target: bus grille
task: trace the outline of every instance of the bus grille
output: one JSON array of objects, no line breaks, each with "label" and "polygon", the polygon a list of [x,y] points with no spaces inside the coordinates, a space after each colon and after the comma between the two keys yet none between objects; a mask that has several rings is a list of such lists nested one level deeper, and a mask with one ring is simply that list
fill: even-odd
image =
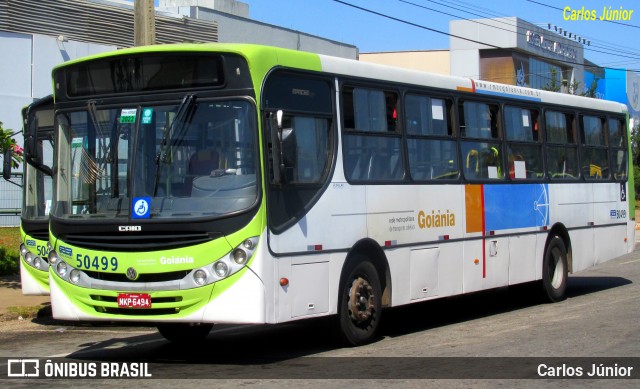
[{"label": "bus grille", "polygon": [[131,280],[127,278],[125,274],[111,273],[107,273],[83,270],[90,278],[105,281],[119,282],[138,283],[163,282],[174,281],[180,280],[185,277],[186,277],[190,270],[174,271],[175,272],[156,273],[140,274],[136,280]]},{"label": "bus grille", "polygon": [[177,248],[205,243],[219,237],[215,234],[201,233],[181,233],[142,235],[110,235],[102,233],[98,234],[67,234],[60,237],[67,244],[88,249],[111,251],[137,252],[144,251]]},{"label": "bus grille", "polygon": [[47,230],[40,232],[30,232],[30,236],[36,239],[44,241],[49,241],[49,231]]}]

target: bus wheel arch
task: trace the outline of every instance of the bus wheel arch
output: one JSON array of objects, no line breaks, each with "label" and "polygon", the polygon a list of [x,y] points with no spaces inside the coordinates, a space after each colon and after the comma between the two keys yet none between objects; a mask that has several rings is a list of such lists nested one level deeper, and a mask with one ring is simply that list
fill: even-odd
[{"label": "bus wheel arch", "polygon": [[338,326],[340,336],[345,343],[354,346],[365,344],[370,342],[375,338],[382,312],[383,300],[390,300],[390,287],[388,265],[383,252],[375,242],[367,240],[359,241],[349,252],[341,272],[337,300]]},{"label": "bus wheel arch", "polygon": [[541,295],[546,301],[553,302],[558,302],[566,299],[566,290],[568,277],[571,267],[571,248],[569,236],[567,230],[561,225],[554,225],[550,231],[546,240],[542,263],[542,276],[539,282]]},{"label": "bus wheel arch", "polygon": [[571,241],[568,230],[562,223],[555,223],[550,230],[545,245],[545,253],[550,241],[553,236],[558,236],[562,239],[566,249],[567,253],[567,257],[568,273],[573,273],[572,248]]},{"label": "bus wheel arch", "polygon": [[362,239],[355,244],[349,252],[342,269],[341,276],[341,282],[344,275],[346,267],[353,261],[358,261],[357,256],[363,256],[374,265],[380,279],[382,290],[382,307],[391,307],[391,298],[392,288],[390,271],[388,261],[383,249],[379,245],[378,243],[370,239]]}]

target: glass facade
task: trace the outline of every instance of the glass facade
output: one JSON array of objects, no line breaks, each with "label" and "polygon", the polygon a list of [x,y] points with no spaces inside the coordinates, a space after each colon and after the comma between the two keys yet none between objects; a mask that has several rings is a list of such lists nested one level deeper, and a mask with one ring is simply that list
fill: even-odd
[{"label": "glass facade", "polygon": [[[529,63],[529,80],[530,84],[529,87],[537,89],[551,89],[551,86],[556,85],[559,89],[563,76],[563,70],[560,66],[552,64],[548,62],[540,60],[530,56]],[[555,82],[553,81],[555,76]]]}]

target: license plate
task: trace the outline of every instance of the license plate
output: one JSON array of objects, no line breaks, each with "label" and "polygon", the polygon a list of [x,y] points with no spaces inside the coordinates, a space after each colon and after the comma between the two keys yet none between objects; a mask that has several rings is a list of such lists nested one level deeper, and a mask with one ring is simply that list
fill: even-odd
[{"label": "license plate", "polygon": [[151,298],[149,294],[136,294],[120,293],[117,298],[118,307],[123,308],[151,308]]}]

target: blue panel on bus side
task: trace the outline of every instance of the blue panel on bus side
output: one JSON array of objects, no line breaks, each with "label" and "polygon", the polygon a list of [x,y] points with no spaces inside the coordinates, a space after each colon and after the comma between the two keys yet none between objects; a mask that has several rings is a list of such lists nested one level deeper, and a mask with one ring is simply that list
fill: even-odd
[{"label": "blue panel on bus side", "polygon": [[549,219],[548,188],[548,184],[507,184],[505,185],[484,185],[485,230],[490,231],[521,228],[526,228],[543,226],[547,225]]}]

